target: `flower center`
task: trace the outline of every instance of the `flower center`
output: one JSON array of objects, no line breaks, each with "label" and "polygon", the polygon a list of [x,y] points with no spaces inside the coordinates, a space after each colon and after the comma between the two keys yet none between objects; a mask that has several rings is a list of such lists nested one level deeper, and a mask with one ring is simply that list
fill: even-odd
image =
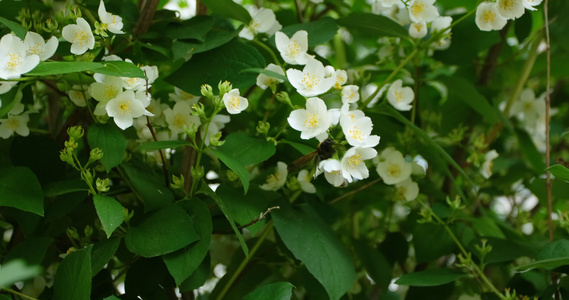
[{"label": "flower center", "polygon": [[362,141],[364,140],[364,136],[365,136],[363,132],[358,128],[360,127],[354,126],[349,132],[352,138],[357,140],[361,142]]},{"label": "flower center", "polygon": [[396,99],[397,102],[401,102],[403,101],[403,97],[401,92],[400,91],[396,91],[394,92]]},{"label": "flower center", "polygon": [[304,123],[305,127],[310,128],[314,128],[318,126],[320,120],[320,116],[317,114],[313,114],[308,112],[307,111],[306,116]]},{"label": "flower center", "polygon": [[362,157],[360,153],[357,153],[348,158],[348,162],[349,166],[353,169],[355,168],[359,165],[363,163]]},{"label": "flower center", "polygon": [[399,165],[397,164],[390,164],[388,168],[387,169],[387,173],[392,177],[396,178],[400,176],[401,174],[401,169]]},{"label": "flower center", "polygon": [[111,100],[109,99],[115,98],[118,93],[118,89],[115,88],[117,87],[110,85],[106,85],[104,89],[104,93],[103,94],[106,100]]},{"label": "flower center", "polygon": [[277,184],[279,181],[281,176],[280,172],[275,172],[277,173],[271,174],[267,177],[267,184]]},{"label": "flower center", "polygon": [[499,1],[499,4],[503,10],[505,10],[509,11],[513,10],[514,6],[515,0],[502,0],[504,1]]},{"label": "flower center", "polygon": [[8,128],[14,131],[18,128],[20,127],[20,123],[18,119],[14,118],[9,118],[7,122],[8,124]]},{"label": "flower center", "polygon": [[240,97],[238,97],[232,96],[228,102],[229,106],[234,109],[237,110],[239,110],[240,102]]},{"label": "flower center", "polygon": [[425,9],[425,5],[422,3],[418,3],[420,4],[415,4],[411,7],[411,11],[414,16],[417,17],[421,14],[422,14]]},{"label": "flower center", "polygon": [[134,87],[135,86],[140,82],[140,78],[132,78],[128,77],[130,78],[124,78],[124,80],[130,88]]},{"label": "flower center", "polygon": [[21,54],[14,53],[16,54],[8,54],[9,56],[9,60],[7,66],[7,68],[11,71],[13,71],[17,69],[22,63],[22,58]]},{"label": "flower center", "polygon": [[319,84],[319,79],[316,75],[312,75],[309,73],[304,73],[303,79],[300,81],[309,89],[311,89]]},{"label": "flower center", "polygon": [[73,43],[78,43],[82,46],[84,46],[87,42],[87,34],[85,31],[81,30],[82,31],[77,30],[75,33],[73,40]]},{"label": "flower center", "polygon": [[490,10],[487,10],[483,13],[482,18],[485,23],[493,23],[495,20],[496,14]]},{"label": "flower center", "polygon": [[287,45],[287,49],[289,53],[290,56],[296,56],[300,54],[301,52],[301,48],[299,44],[298,44],[296,40],[290,40],[289,44]]},{"label": "flower center", "polygon": [[34,55],[34,54],[39,56],[43,52],[42,49],[42,45],[39,43],[37,43],[32,46],[29,47],[26,52],[27,55]]},{"label": "flower center", "polygon": [[175,126],[181,128],[186,124],[184,116],[181,114],[176,114],[174,117],[174,118],[173,122]]},{"label": "flower center", "polygon": [[128,101],[121,101],[119,104],[119,111],[122,115],[126,114],[130,111],[132,102]]},{"label": "flower center", "polygon": [[413,25],[418,33],[419,32],[420,32],[423,27],[423,24],[421,23],[417,23],[413,24]]}]

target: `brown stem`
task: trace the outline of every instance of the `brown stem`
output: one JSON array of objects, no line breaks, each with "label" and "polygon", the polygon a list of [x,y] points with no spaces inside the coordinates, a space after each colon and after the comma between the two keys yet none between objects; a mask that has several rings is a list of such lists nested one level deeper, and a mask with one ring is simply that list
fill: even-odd
[{"label": "brown stem", "polygon": [[[158,149],[159,152],[162,164],[162,168],[164,176],[166,186],[169,187],[169,174],[166,163],[165,157],[163,152],[162,149]],[[154,140],[154,141],[158,141],[157,138],[156,134],[148,116],[146,118],[147,120],[147,124],[146,124],[149,129]]]},{"label": "brown stem", "polygon": [[[547,46],[546,50],[547,60],[546,88],[545,100],[546,104],[546,109],[545,113],[546,125],[545,131],[546,137],[546,168],[550,168],[550,154],[551,150],[550,145],[550,95],[549,91],[550,89],[550,68],[551,64],[550,47],[549,22],[548,15],[548,0],[546,0],[544,6],[545,27],[546,33],[546,42]],[[547,204],[548,204],[548,218],[549,238],[552,242],[554,238],[554,231],[552,219],[552,191],[551,174],[548,170],[546,174]]]},{"label": "brown stem", "polygon": [[139,6],[139,16],[137,21],[133,29],[133,33],[137,36],[142,35],[147,32],[153,20],[154,16],[159,4],[160,0],[139,0],[138,4]]},{"label": "brown stem", "polygon": [[502,30],[500,30],[500,35],[501,41],[490,48],[487,55],[483,66],[479,74],[478,79],[478,85],[485,86],[489,83],[495,68],[497,64],[497,61],[500,55],[502,48],[506,41],[506,36],[510,28],[511,22],[508,22]]}]

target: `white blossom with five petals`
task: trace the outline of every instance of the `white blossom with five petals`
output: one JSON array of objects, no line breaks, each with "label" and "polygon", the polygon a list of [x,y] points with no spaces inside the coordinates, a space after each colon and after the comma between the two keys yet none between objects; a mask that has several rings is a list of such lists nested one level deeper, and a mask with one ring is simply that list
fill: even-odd
[{"label": "white blossom with five petals", "polygon": [[70,51],[74,54],[79,55],[84,54],[88,49],[93,50],[95,43],[95,39],[90,26],[85,19],[81,18],[77,18],[76,24],[70,24],[65,26],[62,30],[62,35],[65,40],[72,43]]},{"label": "white blossom with five petals", "polygon": [[101,0],[100,3],[98,10],[98,14],[101,21],[107,28],[109,31],[115,34],[122,34],[125,33],[121,30],[123,26],[122,18],[120,16],[107,12],[104,4],[103,0]]},{"label": "white blossom with five petals", "polygon": [[400,79],[392,83],[387,92],[387,98],[390,104],[398,110],[402,111],[406,111],[411,110],[412,106],[410,103],[414,100],[414,94],[413,90],[409,87],[402,87],[402,80]]},{"label": "white blossom with five petals", "polygon": [[242,111],[246,109],[248,106],[248,100],[240,95],[239,89],[232,89],[232,90],[224,94],[222,99],[227,110],[230,114],[238,114]]},{"label": "white blossom with five petals", "polygon": [[364,179],[369,177],[369,171],[366,166],[364,161],[373,158],[377,156],[377,151],[372,148],[366,148],[352,147],[346,151],[341,161],[342,174],[346,180],[350,183],[355,179],[360,180]]},{"label": "white blossom with five petals", "polygon": [[18,37],[12,34],[5,34],[0,40],[0,78],[5,79],[9,79],[20,78],[22,74],[29,72],[38,65],[40,60],[39,56],[35,54],[29,55],[27,53],[25,43]]},{"label": "white blossom with five petals", "polygon": [[302,71],[295,69],[288,69],[286,73],[290,83],[302,96],[309,97],[317,96],[326,92],[335,84],[336,80],[335,76],[326,77],[326,70],[322,63],[315,59],[310,59],[306,64]]},{"label": "white blossom with five petals", "polygon": [[303,65],[307,63],[311,56],[307,54],[308,46],[308,39],[307,32],[303,30],[298,31],[290,38],[284,33],[279,31],[275,33],[275,40],[276,46],[281,55],[281,56],[286,63],[296,65]]},{"label": "white blossom with five petals", "polygon": [[307,99],[306,109],[299,109],[292,111],[287,120],[292,128],[301,132],[301,139],[309,139],[326,132],[331,125],[332,119],[323,100],[316,97]]}]

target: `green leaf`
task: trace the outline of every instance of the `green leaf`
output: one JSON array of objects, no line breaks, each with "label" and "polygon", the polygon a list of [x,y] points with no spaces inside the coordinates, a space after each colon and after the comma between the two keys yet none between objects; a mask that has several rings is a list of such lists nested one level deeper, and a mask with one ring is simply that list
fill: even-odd
[{"label": "green leaf", "polygon": [[254,290],[245,296],[244,300],[287,300],[291,299],[292,295],[292,289],[294,286],[289,282],[277,282],[273,283],[262,285],[258,287]]},{"label": "green leaf", "polygon": [[[417,262],[422,263],[436,259],[450,252],[455,248],[455,244],[442,225],[441,226],[429,223],[425,223],[421,224],[417,224],[413,231],[413,241],[416,251]],[[432,241],[438,241],[435,243]]]},{"label": "green leaf", "polygon": [[190,19],[183,21],[179,23],[173,23],[169,25],[165,31],[166,37],[173,39],[194,39],[203,42],[213,23],[213,18],[209,16],[198,15]]},{"label": "green leaf", "polygon": [[9,91],[7,93],[0,95],[0,97],[2,102],[0,108],[0,118],[5,116],[12,109],[15,104],[20,103],[23,95],[22,90],[24,86],[24,84],[20,84],[18,88],[13,88]]},{"label": "green leaf", "polygon": [[218,47],[227,43],[237,36],[238,36],[239,30],[234,30],[230,31],[218,29],[214,28],[208,32],[206,38],[204,42],[185,42],[177,40],[173,42],[172,47],[172,52],[175,61],[187,55],[190,55],[205,52]]},{"label": "green leaf", "polygon": [[201,2],[206,5],[209,9],[219,16],[226,17],[241,21],[246,24],[249,24],[252,20],[251,16],[245,8],[231,0],[202,0]]},{"label": "green leaf", "polygon": [[155,176],[152,174],[122,163],[121,167],[125,172],[129,178],[135,190],[142,200],[144,204],[144,211],[146,212],[164,207],[173,202],[174,202],[174,195],[170,189],[165,185],[163,176]]},{"label": "green leaf", "polygon": [[124,208],[119,202],[114,199],[110,197],[104,196],[97,194],[93,199],[95,208],[98,216],[102,224],[104,230],[107,235],[107,239],[111,236],[115,229],[119,227],[122,223],[124,218]]},{"label": "green leaf", "polygon": [[243,184],[244,192],[247,193],[249,187],[250,175],[246,167],[250,165],[262,162],[273,156],[276,150],[274,144],[263,139],[260,139],[243,132],[238,132],[228,135],[223,145],[217,149],[212,150],[220,160],[238,175]]},{"label": "green leaf", "polygon": [[536,258],[539,260],[543,260],[557,258],[564,258],[569,257],[569,240],[564,239],[560,239],[549,243],[539,252]]},{"label": "green leaf", "polygon": [[58,267],[55,275],[54,284],[54,299],[68,300],[81,299],[90,299],[91,289],[91,280],[92,276],[91,263],[91,255],[92,245],[87,246],[89,247],[73,251],[66,256]]},{"label": "green leaf", "polygon": [[495,108],[491,106],[487,99],[479,93],[475,86],[462,77],[456,76],[451,77],[440,77],[437,79],[447,86],[450,98],[458,99],[470,107],[477,112],[491,124],[493,124],[499,121],[499,116]]},{"label": "green leaf", "polygon": [[202,180],[201,185],[199,192],[206,195],[211,197],[216,203],[223,213],[227,219],[235,233],[239,241],[241,247],[246,257],[249,255],[249,250],[247,245],[240,231],[235,224],[234,218],[228,209],[224,202],[209,186],[206,182]]},{"label": "green leaf", "polygon": [[366,243],[360,240],[354,240],[353,244],[356,252],[363,266],[366,270],[369,275],[376,283],[382,290],[387,290],[392,278],[392,269],[389,263],[385,257],[382,253]]},{"label": "green leaf", "polygon": [[199,240],[175,252],[165,255],[162,257],[167,268],[174,279],[177,285],[181,285],[186,279],[192,275],[201,264],[208,252],[212,234],[213,225],[209,210],[206,204],[196,198],[179,202],[179,205],[183,207],[190,216],[194,225],[194,228],[199,236]]},{"label": "green leaf", "polygon": [[210,51],[194,55],[188,62],[184,63],[181,67],[166,78],[166,81],[187,92],[196,95],[200,95],[200,88],[202,84],[209,84],[216,88],[220,80],[232,82],[233,88],[246,89],[255,84],[257,75],[248,73],[241,74],[241,71],[250,68],[266,68],[266,61],[256,48],[240,42],[237,38],[227,43]]},{"label": "green leaf", "polygon": [[206,256],[198,267],[183,283],[179,285],[180,292],[185,292],[192,291],[204,285],[210,275],[210,269],[211,261],[210,256],[208,253]]},{"label": "green leaf", "polygon": [[0,169],[0,206],[7,206],[15,208],[42,216],[44,215],[44,198],[40,183],[34,173],[28,167],[11,167],[9,168]]},{"label": "green leaf", "polygon": [[146,78],[144,71],[134,64],[132,63],[121,61],[110,61],[106,62],[40,62],[38,66],[26,74],[29,76],[42,76],[66,74],[78,72],[83,72],[87,71],[111,76],[124,77],[133,77]]},{"label": "green leaf", "polygon": [[53,182],[47,184],[43,187],[44,197],[54,197],[75,192],[84,191],[90,191],[84,180],[78,179],[71,179],[68,180]]},{"label": "green leaf", "polygon": [[92,249],[91,256],[91,260],[92,276],[94,276],[104,268],[104,267],[110,260],[115,254],[120,244],[121,238],[112,238],[107,240],[105,240],[94,244]]},{"label": "green leaf", "polygon": [[14,32],[15,35],[21,39],[24,40],[27,30],[20,24],[7,19],[2,17],[0,17],[0,23],[4,24],[7,27]]},{"label": "green leaf", "polygon": [[422,271],[405,274],[400,277],[395,283],[399,285],[422,286],[436,286],[441,285],[452,282],[467,275],[463,272],[451,269],[430,269]]},{"label": "green leaf", "polygon": [[3,265],[0,268],[0,288],[8,287],[17,282],[29,279],[40,274],[42,269],[40,266],[30,266],[26,264],[24,260],[18,259],[1,264]]},{"label": "green leaf", "polygon": [[533,170],[539,174],[542,174],[545,169],[545,164],[544,159],[540,152],[537,149],[531,138],[527,132],[522,130],[515,130],[519,145],[519,147],[522,151],[527,160],[528,160],[533,168]]},{"label": "green leaf", "polygon": [[350,30],[355,30],[361,33],[378,38],[385,36],[390,37],[399,37],[408,39],[409,37],[407,30],[399,24],[385,16],[362,12],[352,12],[347,16],[337,20],[338,24],[345,27]]},{"label": "green leaf", "polygon": [[5,260],[6,262],[11,260],[22,259],[30,265],[40,265],[44,259],[49,246],[53,241],[53,239],[44,237],[33,237],[25,239],[14,247],[6,257]]},{"label": "green leaf", "polygon": [[300,23],[284,27],[281,31],[291,38],[294,33],[300,30],[305,30],[308,34],[308,45],[311,46],[322,44],[330,40],[334,37],[338,30],[338,26],[335,20],[329,17],[324,17],[314,21],[306,23]]},{"label": "green leaf", "polygon": [[549,170],[556,178],[566,180],[564,181],[569,181],[569,168],[568,170],[565,166],[558,164],[557,164],[548,168],[547,170]]},{"label": "green leaf", "polygon": [[266,69],[258,68],[248,68],[250,69],[245,69],[240,72],[244,73],[253,72],[253,73],[258,74],[264,74],[270,77],[272,77],[286,81],[287,79],[287,77],[278,73]]},{"label": "green leaf", "polygon": [[192,145],[191,144],[191,143],[187,141],[173,140],[171,141],[160,141],[148,142],[143,144],[139,146],[136,150],[141,151],[152,151],[170,148],[174,149],[175,148]]},{"label": "green leaf", "polygon": [[125,236],[126,245],[129,250],[134,253],[144,257],[153,257],[173,252],[182,248],[199,239],[199,237],[194,228],[192,220],[182,207],[176,204],[171,204],[163,208],[144,217],[144,219],[137,224],[129,228]]},{"label": "green leaf", "polygon": [[113,123],[110,122],[104,125],[98,124],[93,124],[89,127],[87,135],[88,142],[91,149],[98,147],[103,151],[101,162],[108,173],[113,168],[119,165],[122,161],[126,150],[127,142],[120,129]]},{"label": "green leaf", "polygon": [[550,259],[540,260],[527,264],[521,266],[515,267],[511,270],[518,272],[525,272],[534,269],[539,269],[552,270],[562,266],[566,266],[569,265],[569,257],[563,257],[561,258],[554,258]]},{"label": "green leaf", "polygon": [[294,209],[285,201],[279,201],[280,209],[271,213],[275,227],[280,237],[286,246],[294,255],[298,259],[303,262],[308,270],[323,286],[331,299],[338,299],[352,288],[355,278],[354,266],[350,256],[342,243],[330,228],[309,205],[300,205],[298,209]]}]

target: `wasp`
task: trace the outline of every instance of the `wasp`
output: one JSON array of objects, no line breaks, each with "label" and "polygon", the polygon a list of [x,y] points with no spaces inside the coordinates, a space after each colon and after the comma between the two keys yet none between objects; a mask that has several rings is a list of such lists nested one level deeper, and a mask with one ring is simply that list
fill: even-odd
[{"label": "wasp", "polygon": [[289,171],[293,170],[297,170],[302,168],[314,159],[314,163],[317,167],[321,161],[331,158],[335,153],[335,147],[336,143],[332,139],[328,138],[322,142],[318,145],[317,149],[299,158],[292,162],[289,166]]}]

